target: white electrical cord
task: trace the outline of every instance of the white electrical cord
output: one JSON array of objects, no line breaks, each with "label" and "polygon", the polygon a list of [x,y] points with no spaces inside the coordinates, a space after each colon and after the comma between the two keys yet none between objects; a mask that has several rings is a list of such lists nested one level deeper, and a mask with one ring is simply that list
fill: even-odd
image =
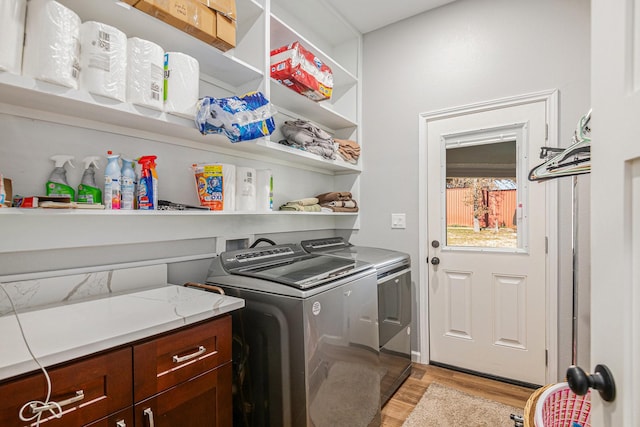
[{"label": "white electrical cord", "polygon": [[[36,357],[33,352],[28,342],[15,305],[10,295],[0,282],[0,287],[7,297],[10,303],[28,352],[44,374],[47,384],[47,393],[44,401],[40,401],[36,400],[25,403],[21,408],[19,412],[19,417],[21,421],[26,422],[35,421],[35,426],[39,427],[42,415],[47,411],[51,413],[56,418],[62,418],[62,407],[56,402],[50,400],[52,390],[50,377],[47,371]],[[34,415],[30,416],[24,414],[26,409],[30,409]]]}]

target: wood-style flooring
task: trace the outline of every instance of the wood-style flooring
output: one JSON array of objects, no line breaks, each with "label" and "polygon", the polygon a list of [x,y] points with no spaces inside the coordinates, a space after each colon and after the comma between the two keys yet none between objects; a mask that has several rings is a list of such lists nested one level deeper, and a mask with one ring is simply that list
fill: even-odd
[{"label": "wood-style flooring", "polygon": [[430,365],[413,364],[411,374],[382,409],[382,427],[401,427],[403,423],[417,404],[431,382],[436,382],[462,391],[471,394],[500,402],[515,407],[524,408],[527,400],[534,390],[529,388],[509,384]]}]

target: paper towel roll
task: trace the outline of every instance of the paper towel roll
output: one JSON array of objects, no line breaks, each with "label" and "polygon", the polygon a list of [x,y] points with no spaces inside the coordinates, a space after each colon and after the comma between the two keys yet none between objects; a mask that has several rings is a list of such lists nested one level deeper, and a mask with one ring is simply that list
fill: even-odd
[{"label": "paper towel roll", "polygon": [[81,21],[76,13],[57,2],[52,0],[30,0],[28,4],[23,59],[23,74],[41,80],[76,89],[78,88],[78,80],[80,68],[79,59],[79,36]]},{"label": "paper towel roll", "polygon": [[273,178],[272,171],[268,169],[256,170],[256,209],[260,211],[269,211],[273,210]]},{"label": "paper towel roll", "polygon": [[236,167],[236,211],[256,211],[256,173],[255,169],[244,167]]},{"label": "paper towel roll", "polygon": [[114,27],[96,21],[88,21],[81,24],[80,31],[80,41],[81,51],[80,60],[81,68],[79,88],[88,92],[112,98],[124,102],[126,98],[127,46],[127,37],[123,32]]},{"label": "paper towel roll", "polygon": [[27,0],[4,0],[0,2],[0,70],[4,70],[16,74],[21,74],[26,12]]},{"label": "paper towel roll", "polygon": [[236,166],[231,164],[222,164],[223,180],[223,211],[234,211],[236,206]]},{"label": "paper towel roll", "polygon": [[163,48],[152,42],[135,37],[127,39],[127,101],[134,104],[152,108],[159,110],[163,110],[164,90],[164,52]]},{"label": "paper towel roll", "polygon": [[164,64],[165,78],[165,95],[164,111],[193,119],[195,115],[199,94],[199,62],[194,58],[181,52],[166,52]]}]

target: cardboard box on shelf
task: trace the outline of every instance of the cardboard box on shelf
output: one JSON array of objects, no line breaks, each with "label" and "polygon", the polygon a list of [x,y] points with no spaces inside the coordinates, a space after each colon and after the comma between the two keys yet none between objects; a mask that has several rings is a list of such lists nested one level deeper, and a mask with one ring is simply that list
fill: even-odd
[{"label": "cardboard box on shelf", "polygon": [[236,46],[236,32],[237,12],[235,0],[197,0],[201,3],[216,13],[217,38],[226,43],[232,48]]},{"label": "cardboard box on shelf", "polygon": [[280,83],[301,94],[315,101],[322,101],[330,98],[332,94],[333,84],[333,75],[331,69],[308,50],[301,46],[299,42],[293,42],[295,43],[272,50],[270,54],[271,60],[271,68],[270,75]]},{"label": "cardboard box on shelf", "polygon": [[[235,46],[235,21],[233,21],[233,43],[229,42],[230,37],[229,34],[228,24],[226,20],[219,30],[218,26],[219,18],[219,13],[209,7],[199,0],[139,0],[135,5],[136,8],[169,24],[217,48],[223,51],[229,50]],[[233,11],[235,14],[235,1]]]}]

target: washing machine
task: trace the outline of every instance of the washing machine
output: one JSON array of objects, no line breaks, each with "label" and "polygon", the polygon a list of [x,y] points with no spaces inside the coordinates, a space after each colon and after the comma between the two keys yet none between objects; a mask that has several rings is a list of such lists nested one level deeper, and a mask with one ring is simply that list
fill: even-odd
[{"label": "washing machine", "polygon": [[380,379],[383,372],[380,366],[379,352],[377,284],[376,270],[371,263],[328,255],[307,253],[299,244],[285,244],[223,252],[213,260],[209,270],[207,283],[219,286],[228,294],[245,300],[245,308],[233,313],[234,426],[309,427],[313,426],[352,427],[380,426]]},{"label": "washing machine", "polygon": [[385,404],[410,374],[411,370],[411,323],[412,319],[411,298],[411,267],[410,256],[405,253],[386,249],[353,245],[341,237],[326,238],[302,241],[301,246],[309,253],[320,253],[373,264],[377,272],[378,316],[379,329],[380,361],[383,372],[381,383],[381,403]]}]

